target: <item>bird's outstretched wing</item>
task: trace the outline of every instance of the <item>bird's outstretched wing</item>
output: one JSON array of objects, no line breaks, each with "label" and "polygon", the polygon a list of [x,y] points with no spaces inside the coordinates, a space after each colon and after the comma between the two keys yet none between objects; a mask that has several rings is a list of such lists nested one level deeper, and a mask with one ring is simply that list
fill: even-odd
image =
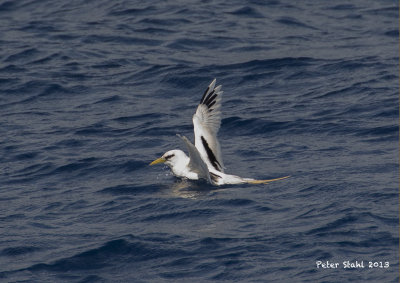
[{"label": "bird's outstretched wing", "polygon": [[189,154],[190,161],[188,167],[189,165],[190,170],[198,174],[199,178],[207,180],[210,183],[212,183],[207,165],[206,164],[201,157],[196,147],[184,136],[177,134],[177,136],[181,138],[183,140],[187,147]]},{"label": "bird's outstretched wing", "polygon": [[201,157],[207,165],[209,169],[213,169],[224,173],[224,167],[219,143],[217,138],[217,134],[221,123],[221,96],[223,92],[220,85],[215,88],[216,80],[215,78],[208,87],[201,100],[193,117],[193,121],[195,137],[195,145]]}]

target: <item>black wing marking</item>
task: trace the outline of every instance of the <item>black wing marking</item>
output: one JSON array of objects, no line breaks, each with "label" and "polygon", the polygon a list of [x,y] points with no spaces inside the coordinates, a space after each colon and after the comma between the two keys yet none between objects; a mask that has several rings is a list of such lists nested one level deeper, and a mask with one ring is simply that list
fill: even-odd
[{"label": "black wing marking", "polygon": [[207,106],[208,110],[211,111],[212,111],[211,107],[216,103],[216,99],[218,95],[216,92],[217,89],[217,93],[218,92],[220,88],[218,87],[214,89],[207,95],[208,90],[209,92],[209,87],[208,87],[202,98],[200,102],[200,104]]},{"label": "black wing marking", "polygon": [[193,116],[193,121],[195,136],[195,145],[198,149],[201,156],[210,169],[219,171],[223,173],[224,171],[224,167],[221,154],[220,146],[217,138],[217,134],[221,124],[221,98],[223,91],[221,91],[222,85],[216,86],[216,79],[214,79],[207,88],[202,97],[194,115]]},{"label": "black wing marking", "polygon": [[215,155],[209,146],[206,140],[202,135],[201,137],[202,143],[207,153],[208,158],[210,161],[212,165],[216,170],[221,172],[222,168],[221,164],[220,164],[215,156]]},{"label": "black wing marking", "polygon": [[209,171],[210,175],[210,176],[213,182],[217,184],[218,184],[218,179],[219,179],[222,177],[214,173],[210,172]]}]

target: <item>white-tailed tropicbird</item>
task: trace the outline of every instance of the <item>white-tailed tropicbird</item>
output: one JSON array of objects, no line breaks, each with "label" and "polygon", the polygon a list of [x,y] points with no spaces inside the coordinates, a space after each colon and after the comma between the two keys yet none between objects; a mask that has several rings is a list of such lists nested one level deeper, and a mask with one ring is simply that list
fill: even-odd
[{"label": "white-tailed tropicbird", "polygon": [[235,184],[249,183],[252,184],[262,184],[284,179],[290,176],[275,179],[263,180],[258,180],[250,178],[244,178],[237,176],[224,173],[224,166],[222,160],[220,146],[217,138],[217,134],[221,123],[221,96],[223,92],[220,85],[215,88],[216,80],[215,78],[208,87],[201,100],[193,117],[193,121],[195,138],[195,146],[184,136],[177,135],[185,142],[189,153],[189,157],[181,150],[171,150],[149,164],[152,165],[164,163],[170,167],[175,176],[192,180],[196,180],[203,179],[214,185]]}]

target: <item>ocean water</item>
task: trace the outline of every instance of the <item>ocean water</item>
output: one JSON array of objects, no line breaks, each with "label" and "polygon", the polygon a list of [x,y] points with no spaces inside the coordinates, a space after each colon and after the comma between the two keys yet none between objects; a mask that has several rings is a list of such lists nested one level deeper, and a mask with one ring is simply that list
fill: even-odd
[{"label": "ocean water", "polygon": [[[291,1],[287,0],[253,1],[112,1],[8,0],[0,3],[0,282],[398,282],[399,249],[398,140],[399,90],[398,1]],[[291,175],[288,179],[266,185],[242,185],[215,187],[206,184],[175,179],[166,167],[147,165],[169,149],[185,148],[175,134],[182,134],[193,140],[191,118],[205,89],[214,77],[223,87],[223,118],[219,137],[227,172],[245,177],[272,178]],[[337,268],[324,268],[316,261],[338,263]],[[362,264],[356,268],[345,268],[343,261]]]}]

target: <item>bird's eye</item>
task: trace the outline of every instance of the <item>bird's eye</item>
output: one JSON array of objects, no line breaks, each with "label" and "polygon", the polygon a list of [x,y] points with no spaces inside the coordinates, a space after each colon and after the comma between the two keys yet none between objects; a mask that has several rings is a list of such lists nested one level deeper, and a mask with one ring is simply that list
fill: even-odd
[{"label": "bird's eye", "polygon": [[175,154],[171,154],[167,156],[164,158],[167,160],[175,156]]}]

